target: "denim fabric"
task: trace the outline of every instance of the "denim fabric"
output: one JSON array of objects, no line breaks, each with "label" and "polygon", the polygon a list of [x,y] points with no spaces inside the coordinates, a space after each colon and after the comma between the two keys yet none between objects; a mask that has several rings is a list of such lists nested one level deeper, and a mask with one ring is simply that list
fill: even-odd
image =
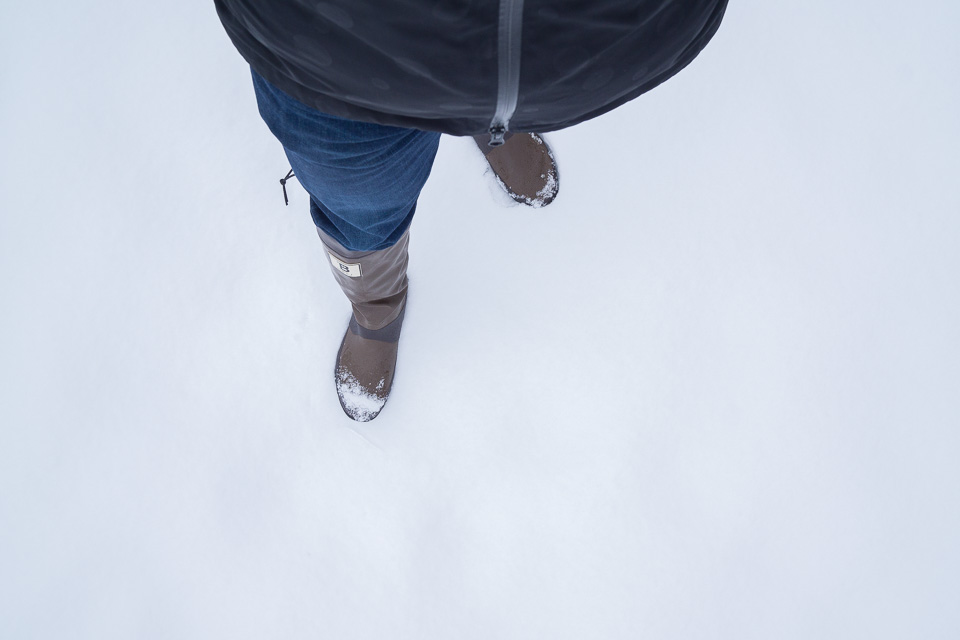
[{"label": "denim fabric", "polygon": [[411,224],[420,192],[430,173],[438,147],[440,134],[349,120],[322,113],[295,100],[252,71],[259,112],[271,131],[281,143],[298,180],[310,195],[312,215],[315,225],[351,251],[369,251],[387,248],[396,243]]}]

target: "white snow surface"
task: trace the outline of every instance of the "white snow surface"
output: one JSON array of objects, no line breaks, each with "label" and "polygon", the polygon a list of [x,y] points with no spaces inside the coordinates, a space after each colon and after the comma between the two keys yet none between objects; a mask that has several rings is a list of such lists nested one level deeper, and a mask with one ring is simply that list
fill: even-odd
[{"label": "white snow surface", "polygon": [[549,136],[564,181],[557,202],[538,211],[492,198],[482,159],[468,140],[444,137],[412,231],[410,300],[391,400],[378,419],[360,425],[343,416],[330,371],[349,314],[309,220],[307,196],[296,186],[285,209],[278,180],[288,169],[281,149],[258,117],[248,71],[206,2],[135,3],[97,0],[83,3],[6,3],[0,29],[0,638],[145,639],[427,639],[960,638],[960,171],[960,5],[952,0],[913,3],[733,1],[717,38],[688,69],[651,93],[605,116]]}]

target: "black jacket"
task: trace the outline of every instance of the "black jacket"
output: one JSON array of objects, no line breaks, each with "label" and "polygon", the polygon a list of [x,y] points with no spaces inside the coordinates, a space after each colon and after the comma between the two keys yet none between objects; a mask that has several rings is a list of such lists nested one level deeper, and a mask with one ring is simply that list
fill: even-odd
[{"label": "black jacket", "polygon": [[233,43],[254,70],[292,97],[323,112],[357,120],[464,135],[492,132],[495,139],[502,130],[543,132],[567,127],[610,110],[659,85],[693,60],[718,29],[728,0],[383,0],[215,0],[218,14]]}]

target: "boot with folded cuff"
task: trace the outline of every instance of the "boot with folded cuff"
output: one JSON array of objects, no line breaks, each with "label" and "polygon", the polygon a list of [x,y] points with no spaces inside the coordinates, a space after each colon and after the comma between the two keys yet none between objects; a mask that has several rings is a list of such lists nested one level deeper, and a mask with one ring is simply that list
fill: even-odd
[{"label": "boot with folded cuff", "polygon": [[351,304],[353,312],[338,352],[334,372],[335,383],[340,403],[347,416],[357,421],[366,422],[375,418],[383,408],[391,391],[395,373],[400,333],[404,316],[408,283],[406,273],[408,258],[409,229],[395,245],[383,250],[358,252],[348,250],[327,234],[318,229],[318,233],[328,255],[334,275]]}]

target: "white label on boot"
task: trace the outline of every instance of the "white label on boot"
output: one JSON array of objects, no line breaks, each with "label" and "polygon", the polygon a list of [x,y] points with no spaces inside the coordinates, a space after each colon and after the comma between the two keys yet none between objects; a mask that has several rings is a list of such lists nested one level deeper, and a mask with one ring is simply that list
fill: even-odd
[{"label": "white label on boot", "polygon": [[353,278],[362,277],[361,265],[358,263],[352,264],[343,262],[333,254],[328,252],[328,254],[335,269],[346,276]]}]

